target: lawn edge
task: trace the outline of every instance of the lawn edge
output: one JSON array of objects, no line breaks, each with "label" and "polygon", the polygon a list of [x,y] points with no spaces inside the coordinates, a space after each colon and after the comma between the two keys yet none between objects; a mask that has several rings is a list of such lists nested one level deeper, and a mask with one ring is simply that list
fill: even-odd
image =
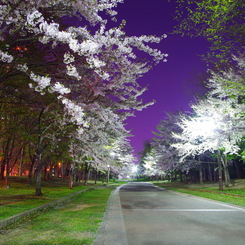
[{"label": "lawn edge", "polygon": [[7,218],[0,220],[0,229],[13,224],[20,220],[37,213],[54,207],[64,203],[68,201],[74,197],[84,192],[98,188],[99,187],[89,187],[91,188],[84,189],[70,194],[66,196],[64,196],[58,199],[53,201],[31,209],[17,214]]}]

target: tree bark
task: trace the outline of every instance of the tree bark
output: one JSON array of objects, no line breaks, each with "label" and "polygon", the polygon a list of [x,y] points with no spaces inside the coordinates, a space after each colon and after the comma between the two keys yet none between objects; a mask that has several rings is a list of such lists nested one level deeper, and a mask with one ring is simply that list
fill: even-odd
[{"label": "tree bark", "polygon": [[19,175],[21,178],[22,174],[22,171],[24,159],[25,150],[25,146],[23,146],[21,150],[21,156],[19,168]]},{"label": "tree bark", "polygon": [[4,178],[5,164],[5,160],[3,159],[1,164],[1,168],[0,179],[3,180]]},{"label": "tree bark", "polygon": [[94,171],[95,175],[94,173],[94,184],[97,184],[97,167]]},{"label": "tree bark", "polygon": [[223,191],[223,187],[222,172],[222,166],[221,157],[221,153],[219,149],[218,151],[218,168],[219,178],[218,176],[219,182],[219,190],[222,191]]},{"label": "tree bark", "polygon": [[41,190],[41,186],[42,170],[43,166],[42,157],[42,141],[43,141],[41,125],[41,119],[44,112],[45,108],[43,108],[40,113],[39,115],[38,124],[39,134],[38,138],[37,151],[37,161],[36,178],[36,190],[35,195],[37,196],[41,196],[43,195]]},{"label": "tree bark", "polygon": [[74,168],[74,164],[71,164],[71,165],[69,173],[69,188],[72,189],[73,187],[73,178]]},{"label": "tree bark", "polygon": [[41,190],[41,185],[42,173],[42,169],[43,167],[41,154],[39,151],[38,158],[38,165],[36,171],[36,190],[35,195],[38,196],[43,196],[43,194]]},{"label": "tree bark", "polygon": [[211,165],[209,162],[208,167],[208,178],[211,183],[213,180],[212,172]]},{"label": "tree bark", "polygon": [[38,171],[36,177],[36,188],[35,195],[38,196],[43,196],[43,194],[41,188],[41,183],[42,171]]},{"label": "tree bark", "polygon": [[90,162],[86,162],[85,160],[84,167],[84,185],[87,185],[87,182],[89,177],[90,169],[91,165]]},{"label": "tree bark", "polygon": [[227,186],[229,186],[231,182],[230,179],[230,175],[228,167],[228,160],[227,155],[224,155],[222,163],[223,163],[224,170],[225,184]]},{"label": "tree bark", "polygon": [[199,175],[200,181],[200,185],[203,185],[203,181],[204,183],[203,178],[203,169],[201,163],[199,165]]},{"label": "tree bark", "polygon": [[6,165],[6,169],[5,184],[5,188],[7,188],[8,190],[9,186],[9,162],[7,159]]},{"label": "tree bark", "polygon": [[237,178],[240,179],[241,177],[241,171],[238,164],[236,160],[234,160],[233,163],[235,167],[236,173]]}]

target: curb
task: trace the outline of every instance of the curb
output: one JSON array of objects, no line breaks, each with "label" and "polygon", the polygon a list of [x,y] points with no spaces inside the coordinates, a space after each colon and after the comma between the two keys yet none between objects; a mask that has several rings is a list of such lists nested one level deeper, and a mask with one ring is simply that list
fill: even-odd
[{"label": "curb", "polygon": [[124,185],[121,185],[111,192],[111,194],[107,204],[107,208],[103,218],[102,222],[98,231],[94,242],[93,245],[112,245],[119,244],[120,241],[120,245],[128,245],[127,237],[124,223],[119,194],[120,188]]},{"label": "curb", "polygon": [[0,220],[0,229],[4,228],[4,227],[15,223],[19,220],[24,218],[25,217],[36,213],[56,206],[60,204],[64,203],[75,196],[87,191],[92,190],[98,188],[96,187],[90,187],[90,188],[76,192],[58,199],[51,202],[35,208],[28,210],[10,217],[2,220]]}]

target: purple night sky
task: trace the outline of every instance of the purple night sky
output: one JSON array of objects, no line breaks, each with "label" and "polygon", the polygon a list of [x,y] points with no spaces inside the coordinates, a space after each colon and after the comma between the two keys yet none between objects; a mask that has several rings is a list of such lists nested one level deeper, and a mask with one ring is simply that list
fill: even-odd
[{"label": "purple night sky", "polygon": [[200,84],[200,75],[203,75],[207,69],[206,65],[199,56],[207,51],[207,41],[196,38],[182,37],[175,35],[168,34],[173,30],[175,5],[174,1],[162,0],[124,0],[124,4],[120,4],[117,9],[118,13],[118,20],[125,19],[127,22],[125,29],[127,35],[153,35],[160,36],[165,33],[169,36],[156,46],[164,53],[169,53],[168,62],[162,62],[156,66],[148,73],[138,81],[143,86],[148,85],[148,90],[142,97],[145,103],[156,99],[155,104],[140,112],[137,112],[135,117],[128,119],[126,128],[130,129],[134,137],[130,138],[136,153],[143,150],[143,145],[144,141],[153,137],[152,131],[156,131],[156,127],[165,116],[165,112],[185,111],[189,110],[189,103],[194,100],[195,94],[199,91],[204,91]]}]

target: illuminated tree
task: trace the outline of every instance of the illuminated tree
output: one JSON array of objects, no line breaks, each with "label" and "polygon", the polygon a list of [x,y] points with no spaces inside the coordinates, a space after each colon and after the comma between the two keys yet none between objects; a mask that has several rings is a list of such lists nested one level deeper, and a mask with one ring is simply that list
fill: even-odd
[{"label": "illuminated tree", "polygon": [[152,150],[146,154],[146,157],[145,155],[143,159],[144,175],[146,176],[153,177],[159,173],[157,166],[157,160],[153,150]]},{"label": "illuminated tree", "polygon": [[[78,0],[72,1],[58,0],[50,1],[46,0],[38,1],[28,0],[24,1],[14,0],[10,2],[3,0],[0,4],[0,28],[1,32],[0,51],[1,70],[0,77],[1,85],[6,87],[6,76],[13,81],[20,75],[26,78],[20,82],[30,91],[36,92],[43,96],[44,100],[51,95],[53,102],[58,108],[54,106],[42,108],[39,113],[48,111],[48,115],[58,115],[54,121],[57,132],[67,125],[72,124],[74,130],[69,134],[83,143],[80,147],[75,147],[80,156],[99,159],[103,152],[101,146],[108,145],[107,136],[118,137],[118,127],[123,127],[122,122],[129,116],[133,115],[136,110],[141,110],[150,104],[144,104],[139,98],[145,90],[137,83],[137,79],[149,70],[153,65],[165,59],[166,55],[157,50],[150,47],[151,43],[159,43],[163,37],[146,36],[134,37],[128,37],[123,30],[124,22],[117,27],[112,21],[117,13],[113,9],[123,0],[104,0],[92,1],[88,0],[82,1]],[[142,61],[138,58],[141,52],[146,53],[150,59]],[[48,131],[44,127],[44,131],[40,130],[42,136],[48,139],[47,135],[42,135]],[[103,12],[109,16],[108,20],[101,17]],[[44,163],[40,160],[38,170],[42,169]],[[36,103],[34,95],[32,103]],[[37,194],[41,194],[40,189]]]},{"label": "illuminated tree", "polygon": [[[64,79],[60,78],[62,71],[57,75],[52,72],[45,71],[40,74],[40,71],[32,71],[32,60],[27,60],[21,58],[12,51],[16,41],[27,40],[39,41],[39,45],[49,46],[52,51],[52,49],[62,48],[63,58],[64,70],[69,78],[70,82],[78,80],[80,83],[84,81],[84,74],[88,72],[93,74],[92,84],[97,84],[103,80],[103,86],[96,86],[96,91],[92,91],[98,96],[103,95],[106,90],[113,91],[114,88],[121,87],[128,83],[127,90],[129,94],[138,94],[137,84],[135,80],[139,75],[144,73],[150,68],[145,64],[135,62],[136,56],[133,50],[138,49],[143,51],[154,57],[156,62],[163,58],[163,54],[149,47],[144,43],[151,42],[159,42],[161,38],[143,36],[138,38],[136,37],[126,37],[121,27],[117,28],[115,27],[106,31],[105,21],[98,14],[99,11],[107,9],[112,14],[111,10],[119,1],[106,1],[90,3],[90,1],[74,1],[70,2],[64,1],[30,1],[20,2],[16,0],[13,4],[9,4],[3,0],[2,7],[2,34],[3,42],[0,53],[2,61],[8,63],[8,66],[12,66],[27,74],[32,81],[31,87],[42,94],[46,92],[57,93],[57,97],[63,104],[72,122],[76,123],[81,130],[87,125],[84,120],[83,105],[79,100],[75,102],[73,98],[68,99],[65,95],[71,93],[71,89],[63,85]],[[81,27],[74,27],[62,25],[62,16],[73,15],[78,12],[93,25],[98,24],[93,36],[84,24],[87,22],[81,22]],[[121,100],[130,97],[121,92]],[[22,35],[16,37],[16,30]],[[54,21],[61,22],[61,25]],[[79,63],[75,62],[79,59]]]},{"label": "illuminated tree", "polygon": [[[201,100],[197,103],[191,106],[195,116],[191,117],[182,117],[178,125],[183,131],[179,134],[174,134],[174,137],[181,141],[172,145],[177,148],[179,153],[183,159],[190,155],[194,156],[209,151],[213,152],[218,151],[219,155],[219,162],[221,162],[220,150],[222,150],[223,154],[239,154],[240,148],[238,143],[242,141],[245,134],[244,109],[244,103],[239,102],[244,86],[244,74],[243,65],[239,65],[237,70],[229,70],[228,72],[214,73],[208,83],[209,87],[213,89],[208,93],[206,99]],[[223,161],[224,166],[227,176],[227,166],[226,161]],[[240,83],[243,86],[239,86]]]},{"label": "illuminated tree", "polygon": [[209,52],[207,56],[208,61],[215,63],[222,64],[232,61],[231,55],[241,53],[245,45],[245,18],[244,14],[245,8],[245,4],[243,0],[229,0],[231,1],[216,0],[212,1],[208,0],[189,1],[177,0],[178,5],[176,13],[176,18],[179,23],[176,27],[175,32],[184,35],[197,36],[201,36],[207,39],[211,44]]}]

